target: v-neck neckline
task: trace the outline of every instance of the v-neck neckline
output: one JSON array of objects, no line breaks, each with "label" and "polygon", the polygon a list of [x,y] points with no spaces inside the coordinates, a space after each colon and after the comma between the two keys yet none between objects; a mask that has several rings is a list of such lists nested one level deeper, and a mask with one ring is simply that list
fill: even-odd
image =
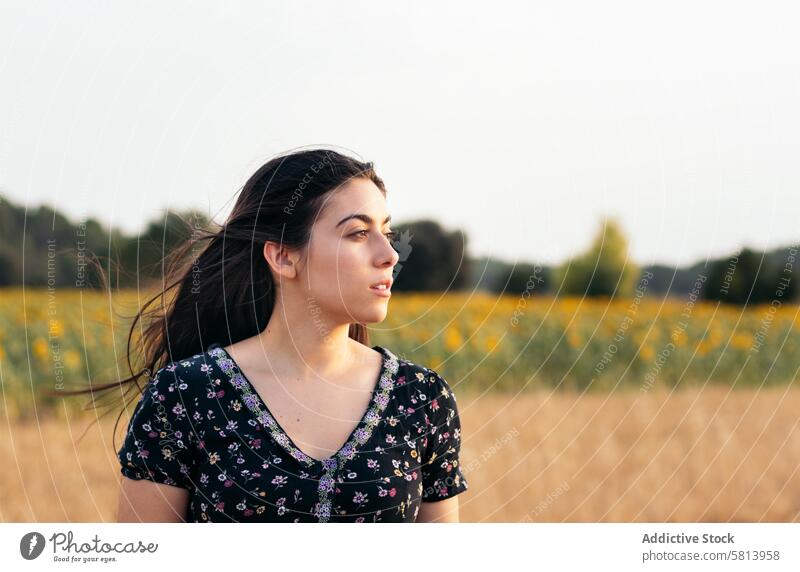
[{"label": "v-neck neckline", "polygon": [[368,405],[360,420],[340,449],[330,456],[323,459],[318,459],[309,455],[300,449],[279,423],[251,382],[242,372],[235,360],[220,344],[214,344],[208,353],[214,357],[219,367],[225,372],[233,386],[240,392],[244,404],[279,445],[294,458],[308,467],[322,467],[330,470],[341,466],[341,461],[352,459],[358,453],[361,446],[368,441],[387,407],[398,368],[398,360],[389,350],[380,346],[373,346],[372,349],[379,351],[382,355],[381,368]]}]

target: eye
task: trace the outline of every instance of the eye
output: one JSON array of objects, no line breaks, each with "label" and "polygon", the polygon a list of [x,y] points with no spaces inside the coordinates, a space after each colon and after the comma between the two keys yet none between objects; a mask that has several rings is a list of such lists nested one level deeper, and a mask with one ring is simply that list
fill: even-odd
[{"label": "eye", "polygon": [[[385,233],[385,236],[391,241],[395,240],[397,236],[397,232],[393,231],[389,231],[388,233]],[[365,230],[358,231],[350,235],[351,236],[359,236],[357,237],[365,236],[370,231],[365,229]]]}]

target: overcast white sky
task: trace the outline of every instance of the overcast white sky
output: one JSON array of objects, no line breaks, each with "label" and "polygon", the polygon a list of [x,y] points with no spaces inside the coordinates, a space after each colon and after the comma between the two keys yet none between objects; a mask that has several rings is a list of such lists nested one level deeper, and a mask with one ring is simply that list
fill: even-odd
[{"label": "overcast white sky", "polygon": [[800,240],[800,123],[797,15],[789,2],[538,2],[531,6],[499,2],[422,4],[359,2],[93,2],[4,2],[0,11],[0,193],[32,207],[46,201],[72,217],[91,216],[131,232],[167,208],[198,207],[221,219],[248,175],[272,155],[300,145],[336,145],[373,161],[389,187],[389,209],[397,222],[426,216],[467,232],[471,254],[550,263],[559,262],[588,246],[603,214],[618,215],[631,241],[631,256],[639,263],[685,264],[731,252],[740,246],[772,247]]}]

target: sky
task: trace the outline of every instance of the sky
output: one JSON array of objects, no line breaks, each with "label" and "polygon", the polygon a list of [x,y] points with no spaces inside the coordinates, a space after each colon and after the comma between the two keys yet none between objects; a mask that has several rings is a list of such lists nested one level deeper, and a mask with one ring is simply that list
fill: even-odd
[{"label": "sky", "polygon": [[797,16],[790,3],[684,2],[381,3],[373,2],[52,2],[3,2],[0,15],[0,193],[30,208],[49,203],[71,218],[92,217],[131,234],[168,209],[198,208],[221,223],[248,176],[270,157],[297,147],[331,146],[373,162],[388,188],[388,209],[397,223],[426,217],[466,233],[471,256],[556,264],[588,248],[603,216],[617,217],[630,241],[630,255],[638,264],[684,265],[732,253],[743,246],[771,248],[799,241],[800,121]]}]

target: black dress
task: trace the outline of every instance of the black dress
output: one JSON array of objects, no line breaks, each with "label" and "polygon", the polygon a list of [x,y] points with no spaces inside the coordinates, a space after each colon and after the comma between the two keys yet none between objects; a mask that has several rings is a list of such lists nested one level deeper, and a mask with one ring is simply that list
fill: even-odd
[{"label": "black dress", "polygon": [[461,430],[455,396],[446,381],[433,370],[399,358],[386,348],[373,346],[384,355],[382,369],[367,410],[343,447],[335,454],[321,461],[304,454],[288,437],[229,354],[216,343],[207,352],[174,362],[155,372],[133,413],[124,442],[118,452],[122,474],[133,479],[144,479],[189,489],[188,522],[414,522],[422,501],[439,501],[469,489],[459,462]]}]

